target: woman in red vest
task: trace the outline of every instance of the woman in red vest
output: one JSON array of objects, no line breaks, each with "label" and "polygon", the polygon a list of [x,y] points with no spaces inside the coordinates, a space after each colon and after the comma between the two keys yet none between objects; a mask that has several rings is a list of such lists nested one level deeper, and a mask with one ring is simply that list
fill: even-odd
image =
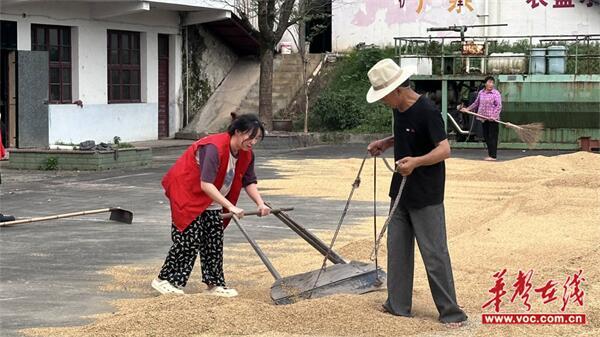
[{"label": "woman in red vest", "polygon": [[254,171],[254,156],[251,148],[264,136],[264,129],[258,118],[250,113],[234,119],[226,132],[205,137],[192,144],[167,173],[162,182],[166,195],[170,202],[172,221],[172,244],[165,262],[157,278],[153,280],[152,287],[162,294],[183,294],[182,288],[186,285],[198,253],[201,259],[202,280],[207,286],[206,294],[227,297],[238,296],[235,289],[226,287],[223,272],[223,232],[228,222],[221,219],[221,212],[231,212],[241,218],[245,211],[236,205],[242,187],[255,203],[261,216],[269,214],[270,210],[264,203],[257,188],[257,180]]}]

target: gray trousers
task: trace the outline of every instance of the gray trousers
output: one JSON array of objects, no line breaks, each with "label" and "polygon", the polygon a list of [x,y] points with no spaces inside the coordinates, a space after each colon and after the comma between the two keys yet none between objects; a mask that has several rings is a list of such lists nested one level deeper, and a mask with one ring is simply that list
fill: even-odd
[{"label": "gray trousers", "polygon": [[424,262],[430,287],[435,304],[439,313],[439,320],[444,323],[465,321],[467,317],[457,303],[450,258],[447,244],[444,208],[443,204],[437,204],[418,209],[407,209],[399,204],[389,224],[387,240],[388,260],[387,280],[388,298],[384,306],[386,310],[392,314],[402,316],[411,316],[414,266],[414,247],[415,237]]}]

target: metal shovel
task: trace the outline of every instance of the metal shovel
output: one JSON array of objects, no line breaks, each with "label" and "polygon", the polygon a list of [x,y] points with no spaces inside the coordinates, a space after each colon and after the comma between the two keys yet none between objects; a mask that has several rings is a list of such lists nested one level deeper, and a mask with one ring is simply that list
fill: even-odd
[{"label": "metal shovel", "polygon": [[4,227],[35,222],[59,219],[72,217],[79,216],[110,212],[109,219],[115,221],[128,224],[131,224],[133,219],[133,214],[131,211],[127,210],[117,207],[108,208],[84,211],[69,213],[40,217],[30,218],[26,219],[22,219],[0,223],[0,227]]},{"label": "metal shovel", "polygon": [[[380,290],[382,284],[386,278],[386,274],[380,269],[376,270],[373,264],[354,261],[347,263],[336,252],[330,252],[328,259],[336,264],[325,268],[319,279],[319,283],[315,285],[315,281],[320,270],[316,270],[286,277],[281,276],[258,245],[249,235],[237,218],[233,217],[235,223],[275,279],[275,281],[271,287],[271,298],[275,304],[290,304],[306,298],[316,298],[339,293],[354,294],[360,294]],[[297,233],[302,232],[301,237],[323,254],[328,248],[322,241],[289,218],[284,212],[278,212],[276,216]],[[286,217],[286,221],[281,220]]]},{"label": "metal shovel", "polygon": [[[335,264],[325,268],[318,278],[320,269],[284,278],[281,282],[276,281],[273,285],[271,291],[272,298],[279,304],[288,304],[304,298],[316,298],[338,293],[359,294],[382,290],[386,280],[387,275],[382,269],[376,268],[375,264],[356,261],[348,262],[333,250],[329,251],[329,247],[317,237],[295,221],[285,211],[273,214],[306,241],[330,261]],[[295,296],[290,296],[289,288],[295,289]]]}]

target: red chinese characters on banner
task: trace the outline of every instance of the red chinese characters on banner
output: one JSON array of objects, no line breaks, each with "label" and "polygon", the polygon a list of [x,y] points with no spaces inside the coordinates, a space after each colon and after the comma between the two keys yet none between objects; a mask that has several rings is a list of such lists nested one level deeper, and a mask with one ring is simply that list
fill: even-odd
[{"label": "red chinese characters on banner", "polygon": [[554,2],[553,8],[566,8],[575,7],[573,0],[554,0],[555,4]]},{"label": "red chinese characters on banner", "polygon": [[529,301],[529,292],[532,288],[531,279],[533,274],[533,270],[528,271],[530,272],[524,273],[520,270],[517,277],[517,281],[512,286],[515,287],[515,291],[511,300],[511,304],[517,296],[517,295],[523,299],[523,304],[527,307],[527,311],[531,311],[531,306],[528,301]]},{"label": "red chinese characters on banner", "polygon": [[[564,312],[568,304],[572,303],[583,307],[585,293],[581,285],[587,280],[582,275],[584,270],[579,270],[578,272],[567,276],[562,288],[563,288],[561,311]],[[509,302],[514,303],[518,296],[521,299],[526,311],[530,311],[532,307],[530,303],[530,292],[533,287],[532,278],[534,273],[533,269],[526,272],[519,270],[515,281],[512,285],[515,290]],[[487,291],[495,295],[481,306],[483,310],[494,304],[494,312],[500,312],[500,307],[502,303],[502,297],[507,295],[505,278],[508,269],[504,269],[493,274],[493,278],[495,278],[495,285]],[[539,294],[542,300],[544,305],[557,300],[559,296],[556,296],[558,282],[549,279],[542,287],[534,288],[534,292]]]},{"label": "red chinese characters on banner", "polygon": [[532,8],[536,8],[537,7],[541,4],[544,6],[546,6],[548,5],[546,1],[544,0],[526,0],[526,1],[529,5],[530,3]]},{"label": "red chinese characters on banner", "polygon": [[456,8],[457,13],[461,13],[462,7],[466,7],[471,11],[473,11],[472,0],[449,0],[450,6],[448,9],[449,13],[450,12],[454,11]]},{"label": "red chinese characters on banner", "polygon": [[[554,1],[553,8],[574,8],[575,6],[574,1],[576,0],[552,0]],[[526,0],[526,3],[530,5],[533,10],[541,5],[543,5],[545,8],[548,4],[548,0]],[[579,0],[580,3],[586,3],[587,7],[592,7],[594,4],[594,0]]]},{"label": "red chinese characters on banner", "polygon": [[574,303],[578,304],[579,306],[583,306],[584,291],[580,287],[582,281],[586,279],[581,277],[582,271],[580,269],[578,273],[568,277],[563,286],[564,291],[563,296],[563,304],[560,310],[564,312],[567,305],[570,299],[572,298]]},{"label": "red chinese characters on banner", "polygon": [[495,286],[489,289],[490,293],[494,294],[494,297],[487,302],[481,307],[484,309],[490,305],[490,304],[494,303],[494,310],[499,313],[500,305],[502,302],[502,297],[507,293],[504,289],[505,283],[503,278],[507,271],[507,269],[504,269],[500,272],[496,272],[493,276],[496,280]]},{"label": "red chinese characters on banner", "polygon": [[423,11],[424,7],[424,0],[418,0],[418,5],[416,11],[416,12],[420,14]]},{"label": "red chinese characters on banner", "polygon": [[[587,0],[587,7],[592,7],[594,3],[593,4],[593,0]],[[580,3],[582,3],[586,2],[586,0],[580,0]]]},{"label": "red chinese characters on banner", "polygon": [[[470,11],[474,10],[473,4],[473,0],[448,0],[449,2],[448,12],[452,12],[455,11],[460,14],[462,12],[462,8],[465,7]],[[555,3],[552,6],[552,8],[575,8],[575,0],[551,0]],[[530,5],[531,9],[535,9],[541,5],[544,7],[548,6],[550,0],[525,0],[525,4],[526,3]],[[418,0],[417,5],[416,11],[419,15],[425,10],[426,0]],[[595,4],[600,4],[600,2],[593,0],[578,0],[582,4],[586,4],[587,7],[591,7]],[[406,0],[398,0],[401,9],[405,7]]]}]

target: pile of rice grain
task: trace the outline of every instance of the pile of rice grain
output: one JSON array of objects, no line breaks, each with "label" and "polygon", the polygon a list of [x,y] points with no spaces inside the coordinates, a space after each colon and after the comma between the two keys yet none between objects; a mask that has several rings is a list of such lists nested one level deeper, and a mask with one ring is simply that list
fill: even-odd
[{"label": "pile of rice grain", "polygon": [[[241,291],[239,298],[227,299],[202,296],[198,265],[186,291],[193,293],[182,297],[156,296],[148,286],[163,261],[158,261],[152,266],[116,266],[104,272],[114,278],[103,290],[126,291],[144,298],[114,301],[116,312],[97,316],[91,324],[78,327],[27,329],[25,334],[33,336],[97,337],[170,336],[211,336],[238,335],[274,337],[295,336],[599,336],[600,332],[600,241],[600,189],[595,178],[600,170],[600,156],[588,153],[577,153],[555,157],[531,157],[498,163],[453,159],[447,161],[446,209],[448,236],[458,300],[470,317],[467,328],[448,330],[439,323],[420,256],[416,252],[413,308],[414,318],[395,317],[380,311],[386,292],[376,292],[360,296],[342,295],[302,301],[293,305],[275,306],[270,302],[269,289],[273,279],[246,243],[225,248],[225,271],[229,284]],[[587,325],[523,325],[505,326],[481,324],[482,304],[490,298],[488,291],[494,284],[493,273],[507,267],[507,288],[511,285],[518,270],[534,269],[533,284],[536,288],[552,278],[560,282],[580,269],[584,270],[585,307],[569,304],[567,311],[587,313]],[[272,194],[345,199],[359,164],[359,159],[340,160],[274,160],[269,163],[281,173],[282,179],[260,182]],[[275,242],[259,242],[283,276],[319,268],[322,258],[300,238]],[[372,248],[372,219],[366,218],[351,226],[345,226],[336,247],[348,259],[367,260]],[[370,166],[366,164],[361,187],[356,192],[355,200],[370,201],[372,190],[368,177]],[[536,293],[531,292],[532,312],[559,312],[560,301],[544,306]],[[522,312],[522,307],[505,297],[503,312]],[[390,173],[379,169],[381,187]],[[384,239],[379,264],[386,265]],[[382,201],[387,196],[386,188],[380,188]],[[325,188],[307,188],[311,184]],[[292,246],[295,254],[286,254]],[[562,297],[561,287],[557,294]]]}]

